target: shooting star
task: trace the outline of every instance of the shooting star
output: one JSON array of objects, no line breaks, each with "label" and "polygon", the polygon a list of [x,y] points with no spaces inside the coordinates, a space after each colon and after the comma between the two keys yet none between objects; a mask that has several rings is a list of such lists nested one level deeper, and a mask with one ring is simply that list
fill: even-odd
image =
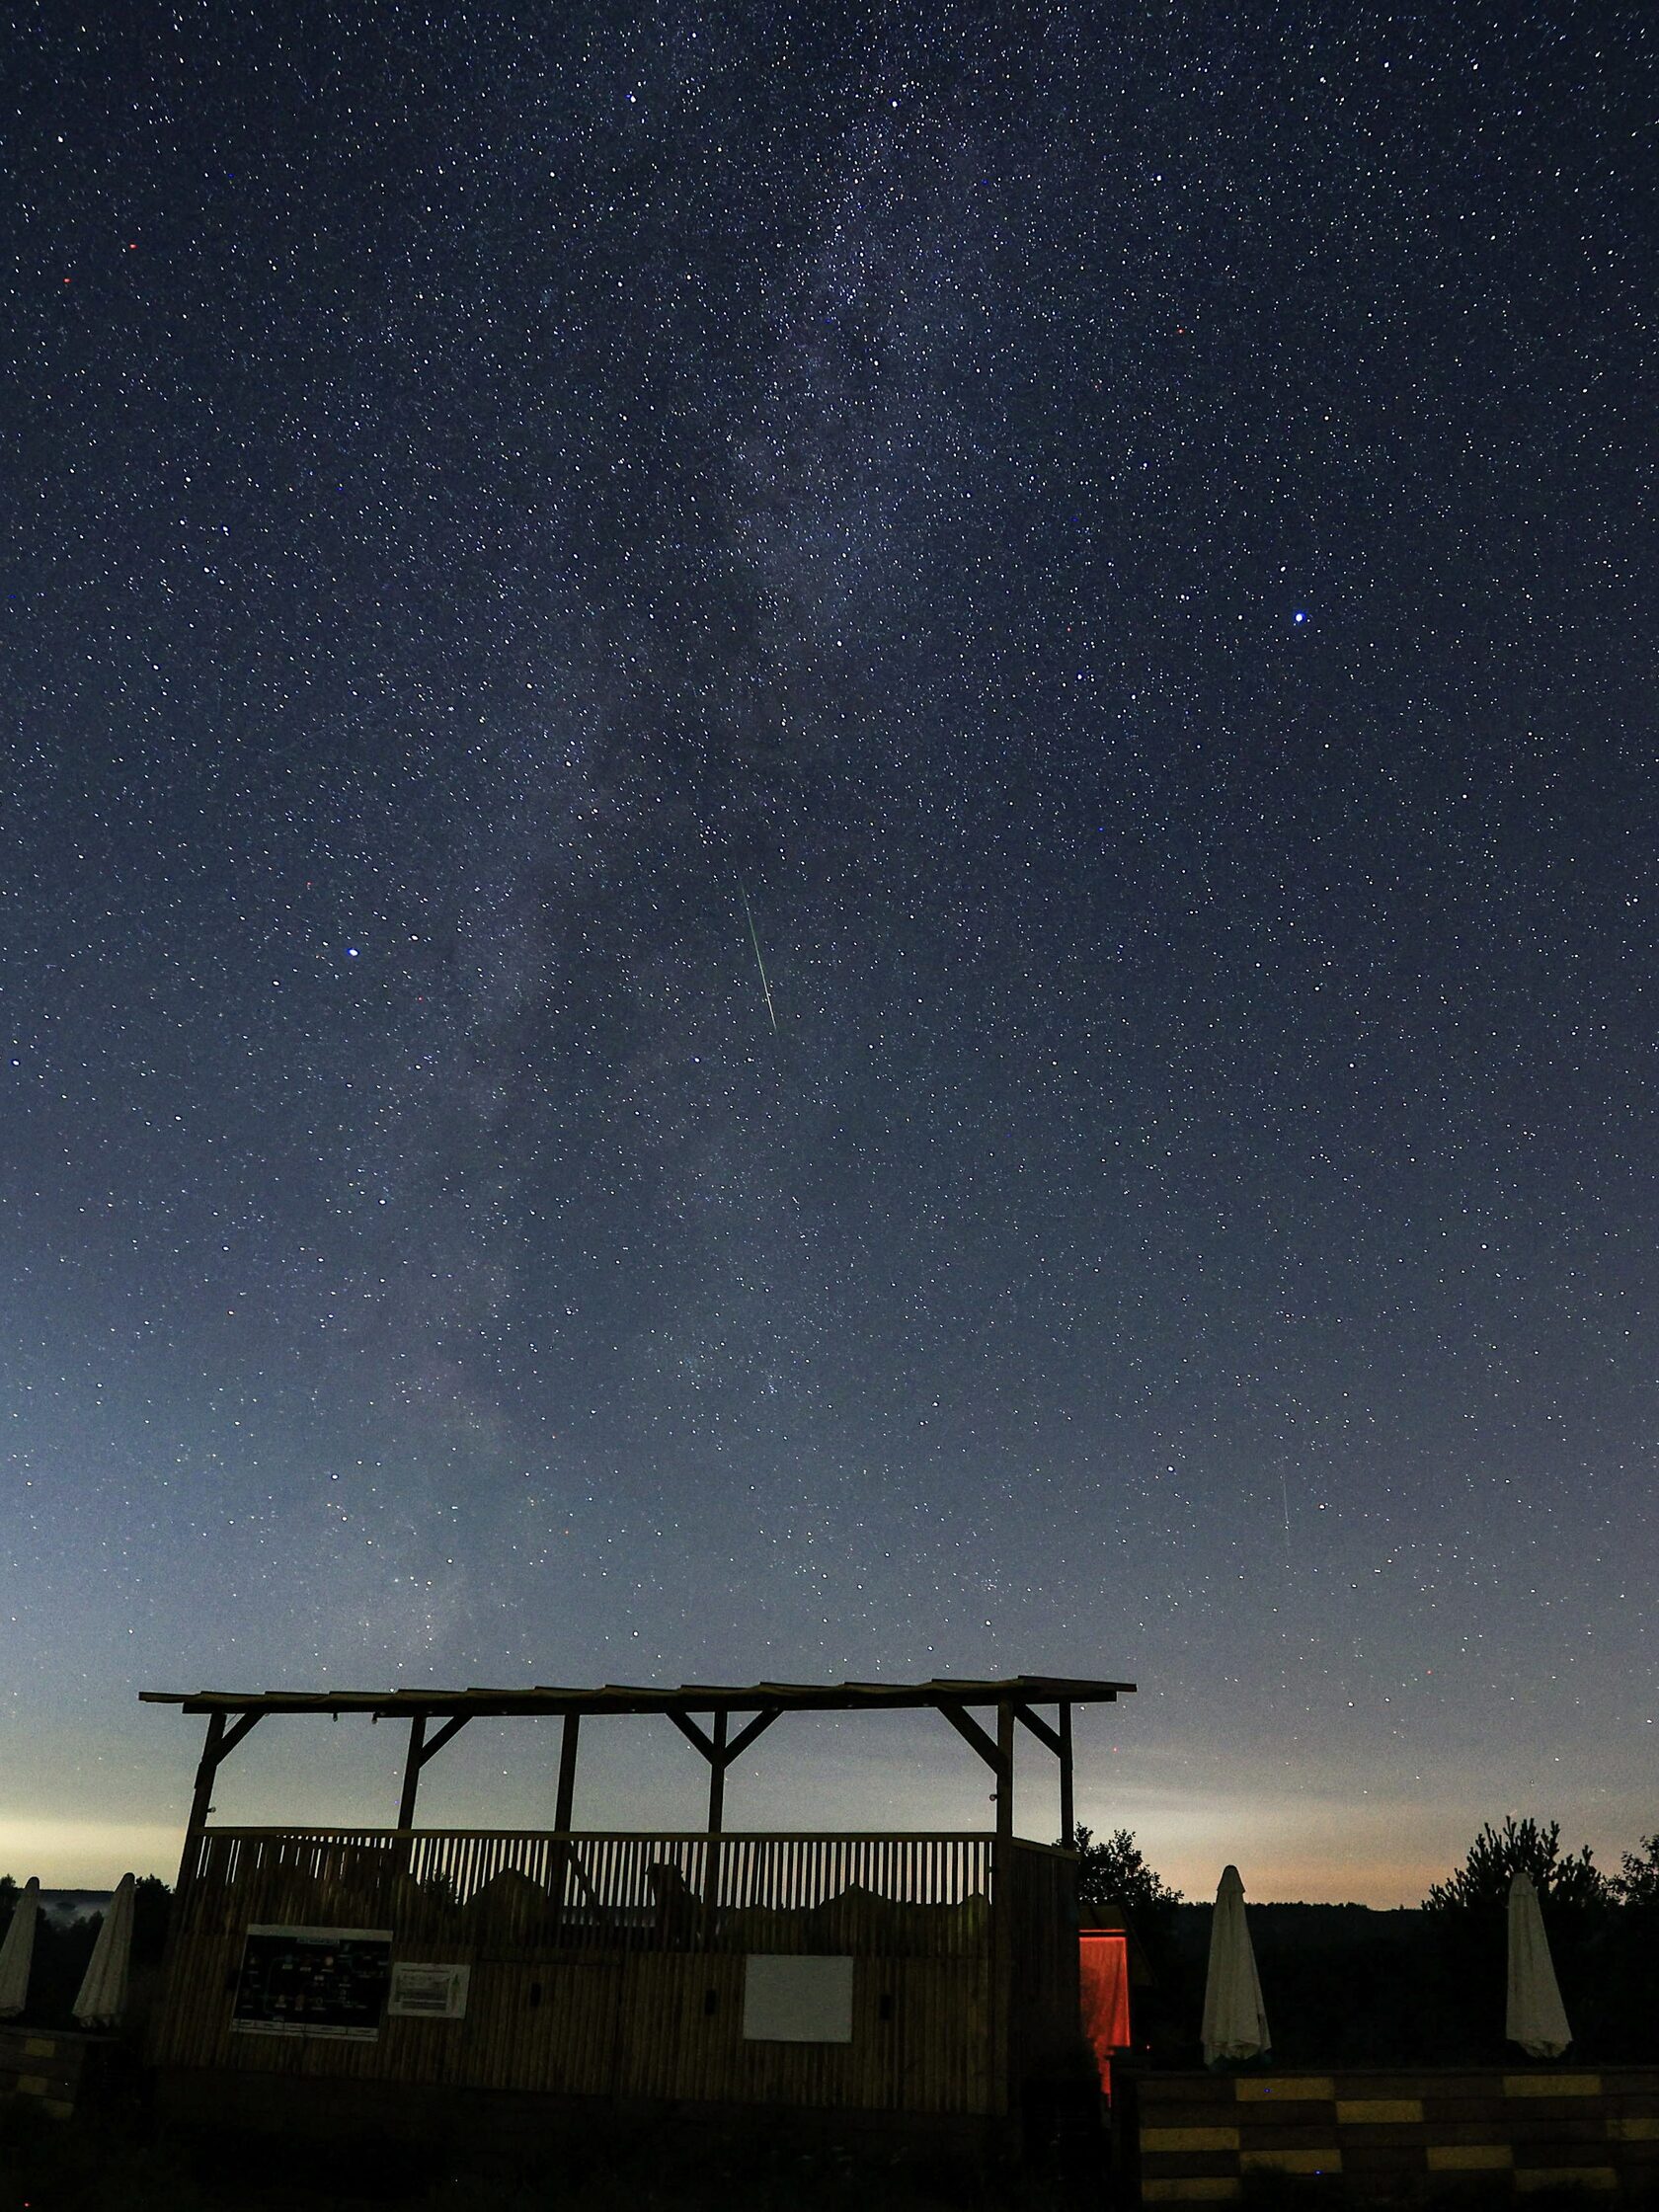
[{"label": "shooting star", "polygon": [[1284,1516],[1284,1531],[1287,1572],[1291,1572],[1292,1562],[1291,1534],[1291,1522],[1288,1491],[1288,1476],[1282,1467],[1281,1472],[1282,1495]]},{"label": "shooting star", "polygon": [[740,892],[754,953],[765,1005],[774,1034],[778,1033],[778,1023],[746,888],[740,883]]}]

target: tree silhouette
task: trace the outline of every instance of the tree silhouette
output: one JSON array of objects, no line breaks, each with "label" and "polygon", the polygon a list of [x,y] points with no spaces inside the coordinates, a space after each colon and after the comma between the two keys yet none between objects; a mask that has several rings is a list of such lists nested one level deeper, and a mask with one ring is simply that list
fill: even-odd
[{"label": "tree silhouette", "polygon": [[1611,1886],[1623,1905],[1639,1908],[1646,1912],[1659,1912],[1659,1832],[1644,1839],[1637,1854],[1625,1853],[1622,1856],[1622,1873],[1612,1879]]},{"label": "tree silhouette", "polygon": [[1123,1828],[1097,1843],[1090,1828],[1078,1823],[1069,1844],[1078,1853],[1078,1902],[1093,1906],[1119,1904],[1138,1924],[1160,1919],[1173,1907],[1184,1901],[1181,1893],[1169,1887],[1146,1863],[1132,1832]]},{"label": "tree silhouette", "polygon": [[1421,1909],[1441,1916],[1505,1909],[1513,1876],[1523,1869],[1530,1875],[1543,1909],[1564,1908],[1571,1913],[1596,1912],[1613,1902],[1613,1887],[1595,1863],[1588,1846],[1574,1856],[1561,1856],[1558,1821],[1543,1827],[1535,1819],[1507,1816],[1501,1831],[1486,1823],[1474,1839],[1464,1862],[1446,1882],[1432,1885]]}]

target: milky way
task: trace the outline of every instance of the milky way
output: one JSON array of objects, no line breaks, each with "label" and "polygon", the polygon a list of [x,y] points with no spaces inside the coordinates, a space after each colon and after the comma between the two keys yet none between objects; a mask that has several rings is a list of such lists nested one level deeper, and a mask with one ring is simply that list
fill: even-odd
[{"label": "milky way", "polygon": [[[1484,1818],[1533,1811],[1612,1854],[1653,1827],[1654,620],[1651,99],[1659,50],[1648,10],[1393,12],[1359,6],[996,12],[189,7],[87,24],[52,4],[28,15],[10,68],[0,824],[0,1373],[5,1469],[2,1861],[69,1881],[168,1859],[195,1748],[135,1688],[859,1678],[1059,1670],[1138,1679],[1141,1696],[1080,1728],[1079,1810],[1197,1887],[1234,1856],[1252,1892],[1416,1899]],[[934,1729],[776,1729],[733,1787],[733,1820],[979,1820],[985,1783]],[[231,1811],[390,1819],[395,1744],[276,1723],[225,1772]],[[551,1748],[477,1729],[430,1770],[434,1818],[543,1820]],[[668,1747],[595,1734],[579,1819],[693,1820],[699,1778]]]}]

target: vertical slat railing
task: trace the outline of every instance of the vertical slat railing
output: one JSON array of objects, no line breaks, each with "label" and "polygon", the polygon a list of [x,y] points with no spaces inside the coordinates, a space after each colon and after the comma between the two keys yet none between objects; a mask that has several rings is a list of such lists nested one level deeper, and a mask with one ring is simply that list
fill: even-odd
[{"label": "vertical slat railing", "polygon": [[230,1914],[241,1923],[283,1918],[311,1924],[417,1926],[434,1936],[468,1926],[481,1942],[492,1929],[550,1950],[592,1947],[683,1948],[692,1940],[683,1917],[669,1909],[675,1898],[713,1899],[706,1938],[721,1949],[723,1924],[760,1911],[776,1939],[799,1949],[830,1945],[831,1925],[884,1954],[976,1955],[987,1942],[992,1875],[991,1838],[983,1834],[870,1835],[727,1833],[716,1852],[707,1833],[576,1833],[563,1838],[546,1831],[208,1830],[199,1838],[187,1911],[194,1926]]}]

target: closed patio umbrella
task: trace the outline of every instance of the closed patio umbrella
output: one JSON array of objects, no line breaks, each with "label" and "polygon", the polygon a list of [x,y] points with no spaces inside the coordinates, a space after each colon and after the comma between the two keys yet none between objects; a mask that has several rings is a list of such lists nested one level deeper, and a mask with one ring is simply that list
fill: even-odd
[{"label": "closed patio umbrella", "polygon": [[25,2010],[40,1902],[40,1883],[38,1877],[30,1877],[17,1899],[11,1923],[4,1940],[0,1945],[0,2019],[16,2018]]},{"label": "closed patio umbrella", "polygon": [[129,1872],[123,1876],[105,1915],[81,1988],[72,2009],[74,2018],[84,2027],[110,2027],[118,2023],[125,2008],[134,1907],[134,1876]]},{"label": "closed patio umbrella", "polygon": [[1572,2041],[1534,1884],[1523,1869],[1513,1876],[1508,1900],[1508,1979],[1505,2034],[1534,2058],[1559,2058]]},{"label": "closed patio umbrella", "polygon": [[1204,2063],[1247,2061],[1267,2054],[1271,2039],[1245,1915],[1243,1886],[1235,1865],[1227,1865],[1221,1878],[1213,1916],[1202,2024]]}]

